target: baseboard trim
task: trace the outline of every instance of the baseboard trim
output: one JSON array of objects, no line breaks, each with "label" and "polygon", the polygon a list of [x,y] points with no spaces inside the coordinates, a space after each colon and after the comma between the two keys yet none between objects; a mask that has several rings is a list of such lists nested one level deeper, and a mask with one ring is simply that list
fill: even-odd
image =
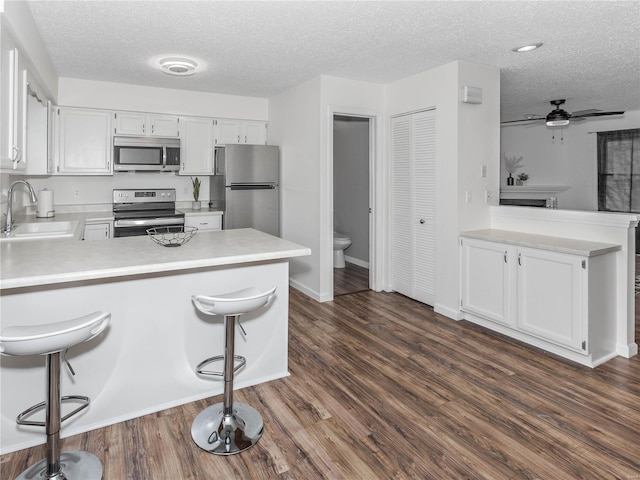
[{"label": "baseboard trim", "polygon": [[442,304],[435,303],[433,307],[434,308],[434,312],[442,315],[457,321],[465,319],[464,313],[459,310],[448,307]]},{"label": "baseboard trim", "polygon": [[289,280],[289,285],[297,290],[301,291],[301,292],[319,302],[324,302],[332,299],[331,298],[327,298],[323,300],[319,293],[308,288],[304,285],[292,279]]},{"label": "baseboard trim", "polygon": [[364,261],[357,258],[345,255],[345,261],[356,265],[365,268],[369,269],[369,262]]}]

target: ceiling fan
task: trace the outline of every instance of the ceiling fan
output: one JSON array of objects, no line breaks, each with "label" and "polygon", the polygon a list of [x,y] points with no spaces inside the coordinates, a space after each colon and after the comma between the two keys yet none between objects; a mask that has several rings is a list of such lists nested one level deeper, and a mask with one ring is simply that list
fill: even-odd
[{"label": "ceiling fan", "polygon": [[536,115],[527,115],[525,119],[502,122],[500,124],[506,124],[541,121],[546,121],[546,125],[550,127],[558,127],[568,125],[570,121],[583,120],[589,117],[607,116],[614,115],[621,115],[625,113],[624,111],[607,112],[603,112],[593,109],[569,113],[560,107],[565,103],[565,99],[559,99],[550,101],[550,104],[556,107],[546,116]]}]

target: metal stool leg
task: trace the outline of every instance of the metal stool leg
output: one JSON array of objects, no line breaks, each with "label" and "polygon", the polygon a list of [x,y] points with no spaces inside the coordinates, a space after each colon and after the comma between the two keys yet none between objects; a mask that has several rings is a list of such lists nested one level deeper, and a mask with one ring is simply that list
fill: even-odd
[{"label": "metal stool leg", "polygon": [[47,387],[48,395],[46,406],[45,428],[47,437],[47,457],[24,471],[16,480],[29,480],[39,478],[43,478],[47,480],[102,480],[102,464],[96,456],[88,452],[82,451],[73,451],[60,453],[61,398],[60,393],[60,378],[61,356],[60,352],[46,355]]},{"label": "metal stool leg", "polygon": [[193,440],[202,449],[217,455],[229,455],[238,453],[251,447],[259,440],[263,433],[264,425],[262,418],[255,409],[243,403],[233,401],[235,326],[236,316],[225,316],[225,356],[224,379],[224,397],[223,402],[211,406],[202,411],[194,420],[191,430]]}]

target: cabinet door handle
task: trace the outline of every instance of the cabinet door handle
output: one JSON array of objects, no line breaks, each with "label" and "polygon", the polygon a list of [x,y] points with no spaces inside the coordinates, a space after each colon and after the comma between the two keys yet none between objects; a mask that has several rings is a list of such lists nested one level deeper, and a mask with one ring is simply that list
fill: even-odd
[{"label": "cabinet door handle", "polygon": [[503,259],[504,257],[504,263],[508,263],[507,260],[507,251],[505,251],[504,254]]},{"label": "cabinet door handle", "polygon": [[522,265],[521,260],[521,253],[519,253],[518,256],[518,265],[520,266]]}]

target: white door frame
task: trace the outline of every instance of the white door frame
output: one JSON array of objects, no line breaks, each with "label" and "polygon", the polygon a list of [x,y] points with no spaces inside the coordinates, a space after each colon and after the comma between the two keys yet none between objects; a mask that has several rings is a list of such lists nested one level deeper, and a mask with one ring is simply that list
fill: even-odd
[{"label": "white door frame", "polygon": [[328,205],[324,224],[326,228],[321,234],[327,247],[325,250],[331,254],[330,261],[320,262],[321,278],[325,279],[321,284],[321,301],[333,301],[333,160],[333,131],[334,117],[338,115],[365,118],[369,119],[369,205],[371,211],[369,215],[369,287],[375,291],[381,291],[383,283],[383,247],[384,243],[383,230],[385,210],[383,199],[383,143],[383,116],[382,112],[349,107],[329,106],[327,132],[327,170],[326,189],[325,193]]}]

